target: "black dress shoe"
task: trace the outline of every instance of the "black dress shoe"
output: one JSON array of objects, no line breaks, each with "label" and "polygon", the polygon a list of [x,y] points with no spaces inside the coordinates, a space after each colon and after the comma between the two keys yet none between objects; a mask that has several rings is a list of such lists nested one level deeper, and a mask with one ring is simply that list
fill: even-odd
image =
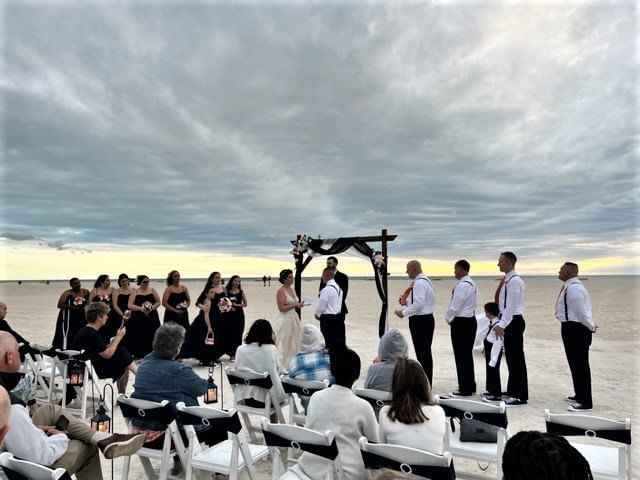
[{"label": "black dress shoe", "polygon": [[509,406],[516,406],[528,404],[526,400],[522,400],[516,397],[511,397],[505,401],[505,404]]},{"label": "black dress shoe", "polygon": [[500,396],[492,395],[488,394],[490,395],[486,395],[483,397],[483,401],[488,402],[498,402],[502,401],[502,397]]},{"label": "black dress shoe", "polygon": [[564,400],[568,402],[577,402],[576,396],[575,395],[571,396],[568,395],[564,397]]},{"label": "black dress shoe", "polygon": [[575,412],[588,411],[592,410],[593,407],[590,405],[580,403],[571,404],[568,408],[569,411]]},{"label": "black dress shoe", "polygon": [[469,397],[473,395],[473,393],[468,393],[462,392],[459,390],[455,390],[451,392],[450,395],[454,397]]}]

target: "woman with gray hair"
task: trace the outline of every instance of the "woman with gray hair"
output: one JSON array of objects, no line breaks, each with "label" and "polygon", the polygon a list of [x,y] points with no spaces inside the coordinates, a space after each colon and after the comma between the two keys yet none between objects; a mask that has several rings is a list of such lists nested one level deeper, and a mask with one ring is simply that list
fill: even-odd
[{"label": "woman with gray hair", "polygon": [[106,324],[110,309],[104,302],[95,302],[85,307],[85,316],[87,323],[76,335],[72,347],[77,350],[86,350],[99,378],[111,378],[116,381],[119,393],[125,393],[129,372],[136,373],[137,367],[131,354],[120,344],[126,332],[125,326],[121,326],[108,344],[105,341],[99,330]]}]

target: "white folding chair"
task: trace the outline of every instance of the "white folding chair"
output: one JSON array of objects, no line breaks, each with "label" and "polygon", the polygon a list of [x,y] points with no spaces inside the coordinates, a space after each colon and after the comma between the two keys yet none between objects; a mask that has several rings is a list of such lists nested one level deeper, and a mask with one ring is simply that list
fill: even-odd
[{"label": "white folding chair", "polygon": [[[165,430],[162,449],[143,447],[135,453],[140,459],[147,478],[162,480],[177,478],[168,475],[168,460],[177,454],[184,466],[186,462],[186,450],[177,425],[175,412],[167,400],[156,402],[130,398],[121,393],[118,397],[118,403],[129,432],[133,434],[132,419],[151,421],[166,428]],[[128,480],[131,456],[125,456],[121,479]],[[157,475],[150,460],[160,460],[160,469]],[[174,446],[172,449],[172,441]]]},{"label": "white folding chair", "polygon": [[385,444],[371,443],[363,435],[359,440],[360,449],[366,470],[374,470],[385,468],[400,472],[408,478],[423,478],[437,480],[454,480],[456,477],[451,454],[445,451],[442,456],[425,451],[403,446]]},{"label": "white folding chair", "polygon": [[44,355],[51,350],[51,346],[43,346],[31,342],[29,350],[25,354],[25,359],[21,369],[23,373],[31,373],[34,378],[34,382],[39,389],[44,393],[44,397],[39,399],[49,401],[53,394],[52,389],[52,385],[50,378],[60,374],[60,372],[55,372],[55,359],[51,358],[47,359]]},{"label": "white folding chair", "polygon": [[71,480],[71,477],[65,469],[59,468],[55,469],[28,461],[15,458],[10,452],[4,452],[0,454],[0,465],[9,479],[19,478],[35,480]]},{"label": "white folding chair", "polygon": [[[450,419],[446,426],[445,442],[444,449],[453,455],[496,464],[496,479],[502,479],[502,456],[508,436],[507,430],[508,422],[505,403],[493,404],[473,400],[452,398],[438,398],[438,402]],[[464,419],[473,419],[488,424],[499,427],[497,434],[497,439],[496,443],[483,442],[461,441],[461,432],[460,423]],[[458,476],[463,478],[486,479],[491,477],[473,474],[469,472],[457,471]]]},{"label": "white folding chair", "polygon": [[631,464],[631,421],[627,417],[623,422],[595,416],[580,414],[553,414],[545,408],[546,428],[547,432],[565,436],[583,436],[589,438],[599,438],[617,443],[617,447],[582,443],[570,442],[585,458],[589,462],[594,479],[623,480],[631,478],[630,468]]},{"label": "white folding chair", "polygon": [[376,415],[376,419],[378,419],[379,413],[382,407],[387,404],[391,402],[391,392],[381,391],[383,390],[353,388],[352,390],[355,395],[365,400],[370,403],[373,408]]},{"label": "white folding chair", "polygon": [[307,399],[316,392],[325,389],[329,386],[329,382],[326,378],[324,381],[306,380],[291,378],[286,375],[281,375],[281,380],[283,388],[289,399],[289,410],[288,423],[296,425],[304,425],[306,420],[306,415],[305,410],[302,405],[302,399],[305,398]]},{"label": "white folding chair", "polygon": [[[280,423],[286,423],[282,408],[287,402],[279,403],[272,394],[274,385],[273,380],[267,372],[260,374],[250,371],[225,367],[225,373],[229,383],[234,393],[234,407],[241,416],[250,438],[251,442],[258,442],[254,432],[260,431],[260,428],[253,426],[248,415],[257,415],[269,419],[272,412],[275,412],[277,418]],[[258,407],[247,405],[243,399],[239,399],[239,395],[236,389],[248,386],[264,392],[265,400],[263,407]],[[279,376],[274,380],[280,382]]]},{"label": "white folding chair", "polygon": [[[87,359],[86,364],[86,369],[85,384],[81,391],[82,396],[81,401],[83,405],[87,405],[90,398],[99,399],[105,390],[106,385],[111,385],[114,393],[118,390],[114,382],[111,378],[104,379],[99,377],[91,361]],[[104,406],[107,412],[110,412],[110,405],[105,398]]]},{"label": "white folding chair", "polygon": [[[47,381],[50,386],[47,400],[50,404],[56,401],[56,394],[60,394],[62,400],[61,403],[62,408],[82,418],[86,416],[87,399],[85,391],[89,383],[89,372],[86,365],[86,361],[84,351],[70,350],[55,350],[54,355],[53,366],[47,369],[48,376]],[[84,362],[83,383],[81,386],[72,386],[68,377],[68,367],[70,362],[75,360]],[[66,407],[66,395],[69,388],[74,388],[78,397],[80,398],[80,406],[76,408]],[[59,381],[59,386],[55,383]]]},{"label": "white folding chair", "polygon": [[265,443],[269,446],[272,458],[272,480],[310,480],[298,465],[285,470],[280,455],[278,447],[292,449],[297,452],[305,452],[322,457],[332,463],[332,478],[338,480],[344,479],[344,475],[337,460],[338,451],[333,432],[329,431],[323,433],[298,426],[286,424],[272,424],[266,419],[262,419],[262,430]]},{"label": "white folding chair", "polygon": [[[191,480],[194,470],[212,472],[228,475],[230,480],[237,480],[239,471],[246,468],[250,479],[259,479],[253,463],[269,456],[268,448],[263,445],[248,444],[242,431],[242,425],[236,411],[225,411],[208,407],[187,407],[182,401],[176,405],[178,420],[185,430],[189,439],[185,469],[185,480]],[[195,429],[195,425],[202,425],[214,431],[228,433],[228,439],[207,448],[202,448]]]}]

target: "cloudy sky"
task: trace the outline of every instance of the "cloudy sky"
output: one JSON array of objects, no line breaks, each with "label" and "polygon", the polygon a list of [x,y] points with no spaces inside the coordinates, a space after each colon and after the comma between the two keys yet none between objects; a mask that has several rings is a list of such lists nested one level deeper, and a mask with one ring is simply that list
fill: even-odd
[{"label": "cloudy sky", "polygon": [[[432,266],[433,273],[449,273],[451,262],[464,256],[480,267],[477,273],[494,273],[497,253],[508,248],[519,254],[524,272],[553,273],[566,258],[581,262],[590,273],[640,273],[638,245],[638,17],[634,2],[508,2],[227,2],[144,2],[104,5],[67,2],[3,2],[2,62],[3,177],[0,247],[6,261],[0,278],[87,277],[124,270],[161,275],[174,266],[188,275],[204,275],[221,265],[248,275],[290,263],[288,241],[298,233],[328,237],[374,234],[384,227],[399,237],[390,247],[392,273],[403,273],[403,260],[416,256]],[[353,272],[369,272],[366,263],[353,259]]]}]

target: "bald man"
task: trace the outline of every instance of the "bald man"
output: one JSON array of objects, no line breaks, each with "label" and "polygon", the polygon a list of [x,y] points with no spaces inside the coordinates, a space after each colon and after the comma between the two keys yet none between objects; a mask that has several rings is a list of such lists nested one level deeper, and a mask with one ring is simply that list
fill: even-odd
[{"label": "bald man", "polygon": [[8,310],[7,303],[0,301],[0,331],[5,331],[11,333],[16,339],[18,343],[24,344],[24,346],[21,350],[21,357],[24,362],[24,352],[28,348],[29,342],[17,332],[11,328],[9,324],[6,320],[6,315]]},{"label": "bald man", "polygon": [[589,350],[592,340],[592,335],[597,328],[592,319],[592,309],[590,295],[578,278],[579,266],[572,262],[565,262],[559,270],[558,277],[564,283],[556,302],[556,317],[561,323],[561,335],[574,386],[574,394],[566,396],[564,400],[574,402],[567,409],[571,411],[587,411],[593,409],[592,398],[591,377],[589,359]]},{"label": "bald man", "polygon": [[394,312],[399,318],[408,318],[411,335],[417,359],[422,366],[432,386],[433,368],[433,362],[431,348],[435,324],[433,313],[435,302],[435,290],[432,283],[422,271],[421,263],[416,260],[410,260],[406,266],[406,274],[413,280],[406,300],[402,296],[401,301],[405,301],[403,308]]},{"label": "bald man", "polygon": [[[5,437],[4,448],[17,457],[43,465],[55,468],[64,468],[71,475],[75,474],[78,480],[103,480],[100,464],[99,449],[109,459],[132,454],[141,448],[145,438],[144,434],[136,435],[111,434],[104,432],[97,432],[57,405],[47,404],[40,407],[31,418],[27,408],[20,399],[11,395],[11,411],[9,419],[10,428]],[[13,336],[6,332],[0,332],[0,372],[15,373],[21,368],[17,342]],[[17,375],[0,375],[0,382],[7,390],[12,390]],[[63,415],[68,421],[68,426],[64,432],[58,430],[55,426]]]}]

